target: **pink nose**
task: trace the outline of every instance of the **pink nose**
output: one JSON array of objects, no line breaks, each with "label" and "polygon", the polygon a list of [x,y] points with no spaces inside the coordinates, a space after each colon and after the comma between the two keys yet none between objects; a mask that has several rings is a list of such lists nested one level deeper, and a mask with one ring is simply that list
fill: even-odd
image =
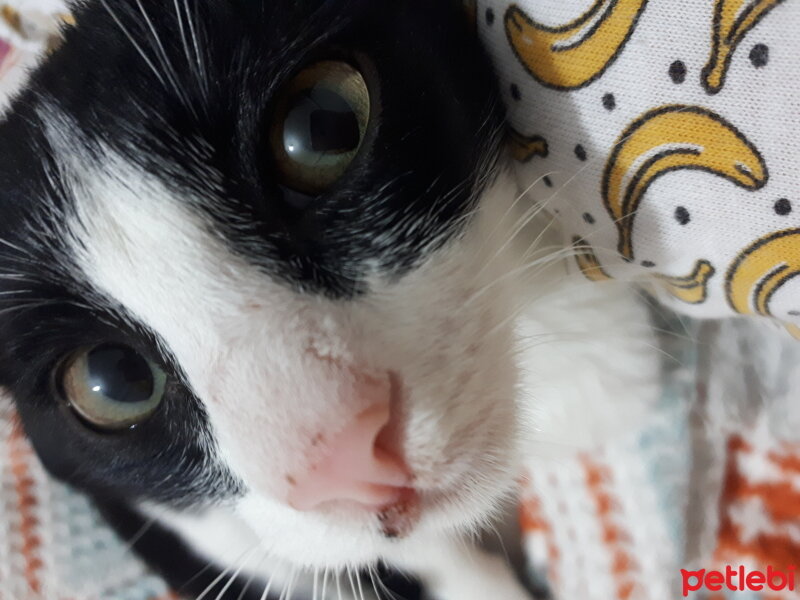
[{"label": "pink nose", "polygon": [[293,485],[288,497],[289,504],[296,509],[304,511],[312,510],[327,502],[336,501],[354,501],[375,509],[389,506],[399,501],[410,484],[410,475],[401,458],[380,446],[379,438],[390,418],[390,407],[387,401],[375,405],[358,415],[354,421],[326,443],[326,451],[323,458],[314,464],[304,475],[293,478]]}]

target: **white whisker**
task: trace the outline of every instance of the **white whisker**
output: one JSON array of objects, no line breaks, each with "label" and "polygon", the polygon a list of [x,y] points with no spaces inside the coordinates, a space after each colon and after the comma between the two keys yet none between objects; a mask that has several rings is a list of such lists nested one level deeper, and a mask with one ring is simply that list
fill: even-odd
[{"label": "white whisker", "polygon": [[267,600],[269,593],[271,590],[272,585],[274,578],[274,572],[269,578],[261,597],[260,600]]},{"label": "white whisker", "polygon": [[190,110],[197,117],[196,112],[180,83],[178,76],[171,62],[157,30],[153,24],[141,1],[142,0],[136,0],[136,3],[150,31],[157,48],[157,55],[160,54],[161,63],[166,75],[171,81],[173,89],[186,108]]},{"label": "white whisker", "polygon": [[133,45],[157,78],[166,89],[167,85],[166,82],[152,61],[133,37],[130,32],[121,21],[113,10],[111,9],[106,0],[100,0],[101,3],[123,33]]}]

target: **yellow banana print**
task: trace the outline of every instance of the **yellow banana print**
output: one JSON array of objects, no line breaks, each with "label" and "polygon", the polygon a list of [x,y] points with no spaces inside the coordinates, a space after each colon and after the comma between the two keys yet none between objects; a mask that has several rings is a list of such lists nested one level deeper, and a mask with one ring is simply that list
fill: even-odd
[{"label": "yellow banana print", "polygon": [[549,153],[547,141],[541,136],[526,136],[512,128],[508,128],[508,139],[511,151],[512,157],[519,162],[527,162],[535,156],[547,157]]},{"label": "yellow banana print", "polygon": [[738,45],[750,30],[771,10],[785,0],[716,0],[715,4],[711,55],[702,72],[702,79],[703,85],[709,94],[716,94],[722,89],[732,57]]},{"label": "yellow banana print", "polygon": [[646,5],[648,0],[596,0],[593,6],[585,13],[570,23],[561,27],[549,27],[532,20],[518,5],[510,5],[505,16],[505,27],[508,40],[517,57],[532,77],[545,86],[560,90],[576,89],[589,84],[599,77],[615,60],[630,37]]},{"label": "yellow banana print", "polygon": [[708,283],[715,273],[715,269],[708,260],[702,260],[697,262],[691,274],[685,277],[671,277],[664,275],[657,275],[656,278],[663,284],[667,291],[675,297],[684,302],[691,304],[699,304],[706,301],[708,294]]},{"label": "yellow banana print", "polygon": [[691,169],[705,171],[722,177],[748,190],[755,190],[764,186],[768,178],[767,167],[758,150],[731,124],[717,114],[697,106],[671,105],[649,111],[632,124],[621,136],[607,162],[603,176],[602,191],[605,206],[617,226],[619,236],[618,250],[625,259],[631,261],[634,257],[632,242],[635,213],[648,187],[659,177],[680,169]]},{"label": "yellow banana print", "polygon": [[[685,277],[672,277],[658,274],[654,277],[661,282],[668,292],[681,301],[691,304],[699,304],[706,301],[708,294],[708,282],[714,275],[716,271],[709,261],[703,260],[697,262],[691,274]],[[604,270],[591,246],[582,237],[574,236],[573,241],[573,247],[576,251],[576,261],[579,268],[586,278],[595,282],[609,280],[613,278]]]},{"label": "yellow banana print", "polygon": [[795,228],[775,232],[756,241],[743,251],[729,268],[726,278],[726,293],[729,304],[737,312],[743,314],[752,314],[771,315],[769,304],[773,295],[783,284],[800,274],[800,229]]},{"label": "yellow banana print", "polygon": [[577,236],[573,238],[573,247],[576,251],[575,257],[578,267],[586,278],[595,282],[608,280],[612,279],[602,267],[592,247],[582,238]]}]

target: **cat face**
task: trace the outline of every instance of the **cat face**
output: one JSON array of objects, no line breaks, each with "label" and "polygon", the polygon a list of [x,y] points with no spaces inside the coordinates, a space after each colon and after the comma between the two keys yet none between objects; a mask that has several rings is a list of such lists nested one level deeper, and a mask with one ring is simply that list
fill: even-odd
[{"label": "cat face", "polygon": [[511,485],[516,422],[509,277],[514,262],[506,251],[513,186],[497,166],[502,115],[489,66],[455,2],[349,0],[176,2],[99,0],[81,6],[61,48],[39,69],[0,129],[1,224],[0,371],[38,453],[51,473],[96,496],[194,514],[223,509],[277,553],[294,562],[331,566],[366,562],[423,533],[471,526],[484,519]]}]

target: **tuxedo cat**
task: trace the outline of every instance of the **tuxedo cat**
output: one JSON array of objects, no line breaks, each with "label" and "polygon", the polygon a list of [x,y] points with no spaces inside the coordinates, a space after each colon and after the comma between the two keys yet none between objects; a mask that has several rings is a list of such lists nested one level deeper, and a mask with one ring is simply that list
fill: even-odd
[{"label": "tuxedo cat", "polygon": [[530,597],[502,560],[466,542],[501,514],[523,472],[524,457],[615,429],[654,393],[657,367],[643,309],[630,289],[568,281],[561,262],[568,254],[540,208],[527,204],[512,181],[502,144],[505,118],[493,74],[459,2],[447,0],[88,0],[75,5],[76,26],[66,29],[63,44],[37,70],[0,125],[0,382],[10,390],[28,436],[49,472],[92,496],[140,553],[180,591],[193,598],[333,598],[372,593],[353,573],[374,570],[382,562],[420,577],[433,597],[445,600]]}]

